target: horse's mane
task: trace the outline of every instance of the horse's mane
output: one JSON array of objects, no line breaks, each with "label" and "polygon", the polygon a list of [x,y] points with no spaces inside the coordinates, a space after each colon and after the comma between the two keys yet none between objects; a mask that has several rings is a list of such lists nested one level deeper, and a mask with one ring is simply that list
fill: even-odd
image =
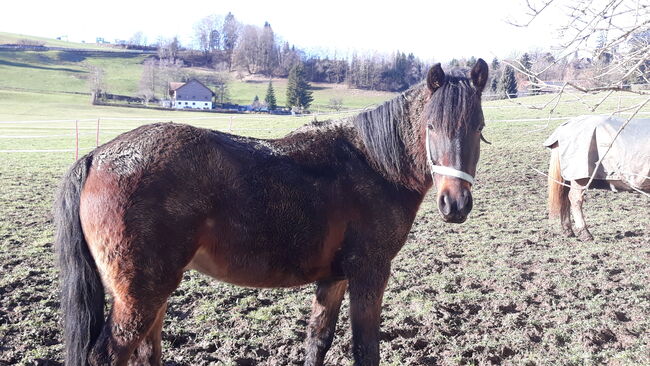
[{"label": "horse's mane", "polygon": [[427,123],[431,124],[434,130],[446,133],[449,136],[461,130],[472,128],[476,129],[480,120],[476,118],[472,118],[472,114],[480,110],[480,94],[471,84],[470,80],[466,76],[466,70],[462,69],[454,69],[446,76],[444,84],[437,90],[433,94],[430,101],[423,111],[422,117]]},{"label": "horse's mane", "polygon": [[399,177],[405,169],[404,164],[405,146],[400,125],[408,116],[408,105],[406,97],[406,93],[404,93],[372,110],[364,111],[353,118],[353,124],[371,160],[388,175],[394,177]]}]

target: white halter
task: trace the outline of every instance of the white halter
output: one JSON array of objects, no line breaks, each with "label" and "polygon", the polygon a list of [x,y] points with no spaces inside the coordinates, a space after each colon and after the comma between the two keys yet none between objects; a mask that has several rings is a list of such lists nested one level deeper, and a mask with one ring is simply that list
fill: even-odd
[{"label": "white halter", "polygon": [[425,140],[426,140],[426,144],[427,160],[431,171],[432,179],[434,173],[458,178],[466,181],[473,185],[475,181],[473,176],[465,172],[447,166],[435,165],[431,157],[429,138],[429,128],[427,125]]}]

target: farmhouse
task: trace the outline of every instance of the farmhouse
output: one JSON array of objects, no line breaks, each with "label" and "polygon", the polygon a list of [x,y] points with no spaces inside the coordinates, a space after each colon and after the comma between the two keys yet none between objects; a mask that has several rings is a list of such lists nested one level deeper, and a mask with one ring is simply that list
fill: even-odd
[{"label": "farmhouse", "polygon": [[212,98],[214,94],[211,90],[202,83],[195,79],[193,79],[185,83],[177,82],[171,82],[169,86],[169,91],[171,99],[171,108],[180,109],[212,109]]}]

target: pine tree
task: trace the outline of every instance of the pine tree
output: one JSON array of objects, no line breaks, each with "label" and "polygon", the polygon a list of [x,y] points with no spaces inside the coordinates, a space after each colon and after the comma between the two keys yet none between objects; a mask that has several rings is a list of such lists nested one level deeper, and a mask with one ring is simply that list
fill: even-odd
[{"label": "pine tree", "polygon": [[517,84],[515,76],[514,70],[511,66],[507,65],[504,69],[499,81],[498,90],[498,94],[504,98],[516,98],[518,90],[517,89]]},{"label": "pine tree", "polygon": [[258,95],[255,95],[254,99],[251,105],[251,108],[256,111],[257,110],[259,110],[261,106]]},{"label": "pine tree", "polygon": [[[519,61],[525,72],[531,73],[532,71],[532,63],[530,57],[528,53],[524,53]],[[538,85],[536,85],[534,77],[528,75],[528,79],[530,87],[530,91],[531,95],[535,95],[539,94],[539,89]]]},{"label": "pine tree", "polygon": [[499,81],[500,77],[500,66],[501,66],[499,61],[496,57],[492,60],[491,65],[490,76],[492,80],[490,84],[490,88],[493,94],[497,94]]},{"label": "pine tree", "polygon": [[287,106],[291,107],[295,106],[299,108],[308,108],[313,100],[312,92],[309,84],[306,80],[303,64],[298,62],[291,70],[289,74],[287,86]]},{"label": "pine tree", "polygon": [[267,105],[269,110],[272,111],[276,109],[277,107],[277,103],[276,98],[274,93],[274,89],[270,80],[269,83],[266,94],[265,99],[264,99]]}]

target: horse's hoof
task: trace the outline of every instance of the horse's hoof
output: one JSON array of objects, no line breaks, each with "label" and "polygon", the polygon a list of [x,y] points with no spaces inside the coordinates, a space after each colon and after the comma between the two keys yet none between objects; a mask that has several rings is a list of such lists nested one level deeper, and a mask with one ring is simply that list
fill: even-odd
[{"label": "horse's hoof", "polygon": [[580,231],[578,235],[577,235],[579,240],[584,241],[593,241],[594,239],[592,235],[587,229],[584,229]]},{"label": "horse's hoof", "polygon": [[562,230],[562,234],[566,237],[571,238],[571,237],[575,237],[575,235],[572,229],[570,228],[565,228]]}]

